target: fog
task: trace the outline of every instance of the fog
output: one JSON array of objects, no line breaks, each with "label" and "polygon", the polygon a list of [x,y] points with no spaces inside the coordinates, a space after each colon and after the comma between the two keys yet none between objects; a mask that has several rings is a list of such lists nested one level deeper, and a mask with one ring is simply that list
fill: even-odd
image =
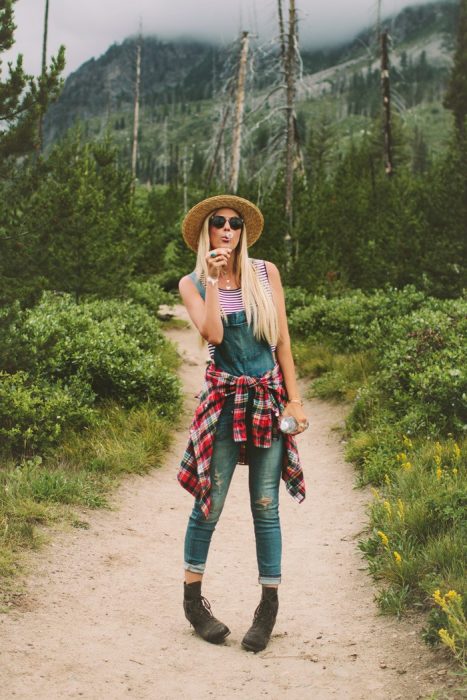
[{"label": "fog", "polygon": [[[277,35],[277,0],[233,0],[225,3],[218,0],[173,0],[165,3],[152,0],[84,0],[49,0],[49,22],[48,55],[54,54],[61,43],[65,44],[67,59],[66,74],[78,68],[80,64],[92,57],[98,57],[112,44],[138,32],[141,23],[143,34],[154,34],[162,38],[192,37],[218,43],[227,43],[233,40],[241,30],[246,29],[258,35],[261,41],[267,41]],[[328,0],[324,3],[316,0],[295,0],[298,11],[300,42],[302,46],[315,47],[338,43],[350,38],[363,28],[376,24],[377,0]],[[16,46],[5,56],[11,60],[20,52],[24,54],[25,68],[36,75],[40,71],[43,22],[45,0],[18,0],[15,4]],[[419,2],[407,0],[382,0],[382,16],[392,15],[408,5],[429,4],[429,0]],[[284,15],[287,14],[288,3],[283,0]]]}]

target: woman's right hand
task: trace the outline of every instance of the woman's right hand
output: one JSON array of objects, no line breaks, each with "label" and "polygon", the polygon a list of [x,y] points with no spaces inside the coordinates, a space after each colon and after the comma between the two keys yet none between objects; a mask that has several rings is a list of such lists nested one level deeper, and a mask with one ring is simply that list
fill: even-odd
[{"label": "woman's right hand", "polygon": [[[230,248],[215,248],[217,249],[210,250],[206,257],[207,266],[208,270],[208,275],[213,278],[218,278],[222,270],[226,268],[231,252]],[[216,254],[214,258],[212,255],[212,252]]]}]

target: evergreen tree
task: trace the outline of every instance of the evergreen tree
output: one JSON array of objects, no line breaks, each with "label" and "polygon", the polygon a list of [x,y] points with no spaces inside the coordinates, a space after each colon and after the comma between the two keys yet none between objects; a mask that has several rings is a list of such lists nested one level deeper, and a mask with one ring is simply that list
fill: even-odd
[{"label": "evergreen tree", "polygon": [[444,106],[453,112],[458,133],[462,139],[465,135],[465,121],[467,114],[467,0],[460,0],[459,9],[457,44],[452,71],[446,95],[444,101]]},{"label": "evergreen tree", "polygon": [[[2,81],[0,62],[0,162],[9,156],[22,155],[33,150],[37,142],[38,118],[40,113],[44,113],[50,101],[57,97],[61,87],[60,75],[65,65],[65,48],[61,46],[56,57],[52,58],[50,67],[37,80],[24,72],[22,54],[17,57],[16,64],[10,63],[8,67],[9,75]],[[16,0],[0,0],[0,55],[14,45],[14,30],[15,32],[13,5]]]}]

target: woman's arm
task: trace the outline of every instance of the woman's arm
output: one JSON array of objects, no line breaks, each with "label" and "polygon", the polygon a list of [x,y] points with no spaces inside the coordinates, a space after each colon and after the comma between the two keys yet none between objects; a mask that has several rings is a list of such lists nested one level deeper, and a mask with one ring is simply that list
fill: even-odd
[{"label": "woman's arm", "polygon": [[277,360],[280,366],[284,379],[285,386],[289,400],[286,408],[283,414],[292,416],[299,422],[307,421],[306,416],[300,404],[295,402],[301,400],[296,378],[294,362],[292,354],[290,338],[287,321],[284,294],[279,271],[275,265],[270,262],[266,262],[266,266],[270,284],[278,317],[279,333],[279,337],[276,352]]},{"label": "woman's arm", "polygon": [[[223,327],[219,300],[218,283],[207,282],[206,293],[204,301],[190,276],[184,276],[179,283],[179,289],[181,297],[191,319],[204,339],[210,343],[216,345],[220,344],[223,339]],[[209,279],[217,280],[221,270],[227,263],[230,250],[226,249],[217,249],[217,258],[207,257]]]}]

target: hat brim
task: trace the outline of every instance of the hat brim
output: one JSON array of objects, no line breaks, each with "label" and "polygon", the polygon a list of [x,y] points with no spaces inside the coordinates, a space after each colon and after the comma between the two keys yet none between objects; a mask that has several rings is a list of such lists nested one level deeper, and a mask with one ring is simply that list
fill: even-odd
[{"label": "hat brim", "polygon": [[250,246],[257,241],[262,232],[264,224],[264,218],[259,208],[248,200],[234,195],[217,195],[203,200],[190,209],[183,220],[182,227],[182,231],[183,237],[186,243],[193,251],[197,251],[202,225],[209,214],[221,208],[230,208],[238,212],[244,220],[247,233],[247,245]]}]

